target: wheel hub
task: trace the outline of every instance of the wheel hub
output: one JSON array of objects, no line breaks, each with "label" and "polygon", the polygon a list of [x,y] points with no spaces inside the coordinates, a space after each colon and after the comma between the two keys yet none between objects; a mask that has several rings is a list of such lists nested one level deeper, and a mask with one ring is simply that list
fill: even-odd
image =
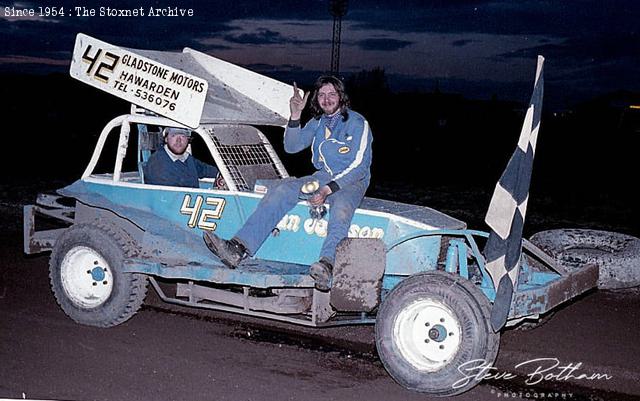
[{"label": "wheel hub", "polygon": [[76,246],[69,250],[65,255],[62,261],[60,270],[62,286],[66,294],[71,301],[78,306],[84,308],[93,308],[101,305],[110,297],[113,287],[113,275],[110,267],[108,263],[98,252],[91,248],[84,246]]},{"label": "wheel hub", "polygon": [[446,339],[447,335],[447,333],[445,327],[439,324],[438,324],[428,331],[429,340],[430,339],[437,342],[442,342]]},{"label": "wheel hub", "polygon": [[430,299],[421,299],[413,302],[399,312],[394,323],[394,340],[399,351],[408,362],[417,369],[425,371],[437,371],[447,364],[454,358],[461,343],[461,327],[454,313],[444,304],[439,301]]},{"label": "wheel hub", "polygon": [[91,274],[92,279],[97,282],[99,281],[103,281],[104,280],[106,276],[105,272],[106,270],[107,269],[99,266],[97,266],[92,269],[87,271],[87,273]]}]

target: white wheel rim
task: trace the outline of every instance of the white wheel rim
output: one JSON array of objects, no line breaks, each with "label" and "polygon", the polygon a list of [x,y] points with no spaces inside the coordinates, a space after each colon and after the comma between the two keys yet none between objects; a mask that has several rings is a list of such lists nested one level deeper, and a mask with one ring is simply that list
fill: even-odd
[{"label": "white wheel rim", "polygon": [[76,246],[67,252],[62,261],[61,266],[61,278],[62,286],[69,299],[78,306],[85,308],[94,308],[104,303],[109,297],[112,291],[113,285],[113,276],[111,268],[105,259],[97,251],[85,246]]},{"label": "white wheel rim", "polygon": [[449,363],[457,352],[462,341],[459,321],[450,309],[440,302],[429,299],[422,299],[413,302],[401,310],[394,321],[393,330],[393,339],[402,357],[415,368],[422,371],[436,371]]}]

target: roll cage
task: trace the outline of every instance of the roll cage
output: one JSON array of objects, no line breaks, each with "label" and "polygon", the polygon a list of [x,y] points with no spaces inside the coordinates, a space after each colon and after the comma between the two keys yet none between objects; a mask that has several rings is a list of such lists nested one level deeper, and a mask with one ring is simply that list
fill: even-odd
[{"label": "roll cage", "polygon": [[[124,181],[144,184],[144,167],[152,153],[162,146],[161,129],[155,130],[150,127],[169,127],[188,128],[167,118],[150,114],[145,110],[132,105],[132,113],[113,118],[102,130],[91,158],[81,178],[91,177],[106,179],[116,182]],[[250,125],[211,123],[201,125],[193,131],[202,140],[225,181],[227,190],[243,192],[253,191],[256,181],[266,179],[276,179],[288,177],[288,173],[272,146],[260,130]],[[105,150],[105,145],[112,132],[118,130],[118,142],[115,161],[112,173],[96,175],[95,170],[101,155]],[[127,173],[123,172],[123,163],[130,145],[129,139],[134,123],[137,127],[137,172]],[[199,179],[202,185],[214,185],[215,177]]]}]

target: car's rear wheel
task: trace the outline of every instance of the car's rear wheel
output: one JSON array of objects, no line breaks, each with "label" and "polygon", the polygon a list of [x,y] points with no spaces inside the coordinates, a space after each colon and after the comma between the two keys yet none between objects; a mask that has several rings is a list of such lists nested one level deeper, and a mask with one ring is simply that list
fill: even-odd
[{"label": "car's rear wheel", "polygon": [[458,276],[437,271],[418,274],[404,280],[387,295],[378,313],[376,323],[376,343],[379,356],[390,375],[405,388],[438,396],[449,396],[461,393],[478,384],[477,380],[465,377],[461,372],[482,366],[491,366],[496,358],[499,345],[499,334],[493,332],[489,324],[490,306],[486,297],[474,284]]},{"label": "car's rear wheel", "polygon": [[124,322],[136,313],[142,304],[146,295],[148,281],[145,275],[123,272],[123,263],[127,255],[133,252],[133,242],[121,229],[97,223],[75,225],[65,231],[57,240],[50,259],[50,277],[52,289],[57,301],[65,313],[76,322],[87,325],[101,327],[111,327]]}]

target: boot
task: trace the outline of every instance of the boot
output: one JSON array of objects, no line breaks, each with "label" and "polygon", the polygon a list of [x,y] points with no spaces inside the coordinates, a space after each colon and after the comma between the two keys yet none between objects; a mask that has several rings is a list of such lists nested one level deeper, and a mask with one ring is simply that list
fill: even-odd
[{"label": "boot", "polygon": [[247,250],[239,241],[234,238],[230,240],[225,240],[220,238],[212,232],[204,231],[203,238],[208,248],[228,267],[234,270],[247,255]]},{"label": "boot", "polygon": [[315,288],[321,291],[328,291],[330,288],[329,284],[332,277],[332,273],[333,267],[332,263],[326,258],[322,257],[319,261],[312,264],[310,268],[310,275],[315,281]]}]

